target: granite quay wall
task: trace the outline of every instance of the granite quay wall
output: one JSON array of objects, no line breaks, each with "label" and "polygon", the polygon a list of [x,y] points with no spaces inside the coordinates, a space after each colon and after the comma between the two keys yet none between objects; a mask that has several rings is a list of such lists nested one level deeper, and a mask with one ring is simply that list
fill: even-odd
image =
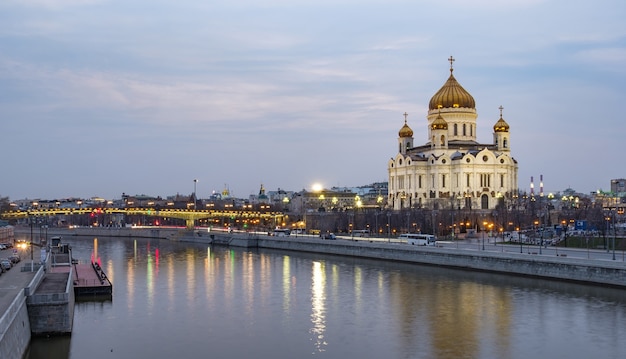
[{"label": "granite quay wall", "polygon": [[28,314],[26,302],[26,298],[22,289],[17,295],[5,313],[0,318],[0,358],[22,358],[30,342],[31,336],[30,324]]},{"label": "granite quay wall", "polygon": [[26,301],[28,308],[28,314],[31,325],[31,333],[34,335],[57,334],[68,334],[72,333],[75,299],[72,281],[74,268],[70,267],[70,272],[61,274],[65,280],[65,287],[64,292],[58,293],[54,292],[46,293],[35,293],[27,297]]},{"label": "granite quay wall", "polygon": [[260,234],[234,233],[200,230],[191,231],[176,229],[145,229],[128,228],[110,229],[81,228],[62,235],[94,235],[107,236],[159,238],[177,241],[224,245],[243,247],[254,247],[298,251],[399,261],[472,270],[493,272],[612,286],[626,288],[626,267],[623,263],[576,258],[539,256],[509,252],[488,252],[460,250],[449,248],[406,246],[407,245],[370,241],[323,240],[313,237],[277,237]]},{"label": "granite quay wall", "polygon": [[264,238],[258,238],[258,247],[297,251],[301,251],[389,260],[408,262],[431,265],[519,275],[588,283],[626,288],[626,267],[620,263],[596,261],[574,258],[550,257],[543,257],[507,252],[503,253],[459,250],[444,248],[411,246],[399,244],[341,241],[332,241],[312,239],[277,239],[272,237]]},{"label": "granite quay wall", "polygon": [[30,342],[31,336],[31,329],[27,304],[27,295],[35,291],[43,279],[44,273],[43,267],[41,268],[26,287],[18,291],[14,299],[0,318],[0,358],[22,358]]}]

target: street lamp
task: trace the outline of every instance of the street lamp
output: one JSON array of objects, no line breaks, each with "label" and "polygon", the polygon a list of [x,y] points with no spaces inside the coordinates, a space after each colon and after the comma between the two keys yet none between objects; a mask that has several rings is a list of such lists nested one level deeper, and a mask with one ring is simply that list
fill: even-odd
[{"label": "street lamp", "polygon": [[194,200],[193,206],[194,212],[196,209],[197,200],[196,195],[196,187],[198,180],[196,179],[193,180],[194,184],[194,190],[193,194]]},{"label": "street lamp", "polygon": [[484,240],[487,223],[486,221],[483,222],[483,226],[482,243],[482,249],[484,252],[485,248]]},{"label": "street lamp", "polygon": [[[540,256],[542,254],[543,238],[543,230],[542,233],[541,239],[539,243],[539,252]],[[537,220],[534,221],[535,231],[535,235],[536,237],[536,232],[538,227],[539,221]]]},{"label": "street lamp", "polygon": [[388,210],[387,215],[387,220],[388,218],[387,226],[388,238],[388,242],[390,242],[390,220],[391,214]]}]

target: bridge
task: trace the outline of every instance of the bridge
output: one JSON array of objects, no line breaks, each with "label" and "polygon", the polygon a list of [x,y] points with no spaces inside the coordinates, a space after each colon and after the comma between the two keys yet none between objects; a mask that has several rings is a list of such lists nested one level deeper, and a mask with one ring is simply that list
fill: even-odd
[{"label": "bridge", "polygon": [[199,210],[177,209],[134,208],[133,208],[54,208],[50,209],[34,209],[23,211],[8,211],[0,214],[0,218],[9,220],[14,219],[24,219],[36,216],[82,215],[100,214],[112,214],[135,215],[152,216],[156,217],[180,219],[185,220],[187,228],[191,229],[194,228],[195,221],[205,219],[225,218],[238,219],[246,221],[253,221],[259,219],[273,220],[276,223],[281,223],[287,216],[282,212],[259,211],[247,210]]}]

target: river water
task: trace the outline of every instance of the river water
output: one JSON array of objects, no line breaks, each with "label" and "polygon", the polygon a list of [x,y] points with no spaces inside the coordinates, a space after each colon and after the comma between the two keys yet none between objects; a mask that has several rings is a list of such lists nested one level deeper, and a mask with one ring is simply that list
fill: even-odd
[{"label": "river water", "polygon": [[25,359],[180,358],[354,358],[626,358],[626,294],[624,290],[391,262],[294,252],[231,248],[158,240],[123,238],[66,237],[63,241],[72,244],[74,258],[87,262],[94,256],[113,282],[113,297],[109,300],[76,302],[72,336],[32,339]]}]

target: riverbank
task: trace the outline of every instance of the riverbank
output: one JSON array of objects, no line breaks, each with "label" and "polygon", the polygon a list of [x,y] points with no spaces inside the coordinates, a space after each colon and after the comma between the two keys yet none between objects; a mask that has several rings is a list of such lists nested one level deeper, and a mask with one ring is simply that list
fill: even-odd
[{"label": "riverbank", "polygon": [[[616,287],[626,288],[626,264],[621,262],[565,257],[551,257],[534,255],[529,253],[474,251],[463,249],[409,246],[405,244],[381,242],[366,240],[324,240],[314,237],[279,237],[260,234],[198,230],[194,231],[158,227],[160,228],[97,228],[51,229],[48,235],[75,236],[102,236],[165,239],[175,241],[246,247],[264,248],[303,252],[318,253],[406,262],[470,270],[508,274]],[[17,228],[15,233],[28,233]]]}]

